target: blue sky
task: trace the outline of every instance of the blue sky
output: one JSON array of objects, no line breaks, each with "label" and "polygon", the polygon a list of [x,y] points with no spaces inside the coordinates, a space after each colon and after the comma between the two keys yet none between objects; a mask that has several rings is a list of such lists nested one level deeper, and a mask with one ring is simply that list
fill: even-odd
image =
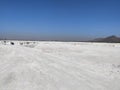
[{"label": "blue sky", "polygon": [[0,37],[7,38],[16,38],[37,39],[60,39],[58,38],[67,39],[87,39],[105,36],[114,35],[120,36],[120,0],[0,0]]}]

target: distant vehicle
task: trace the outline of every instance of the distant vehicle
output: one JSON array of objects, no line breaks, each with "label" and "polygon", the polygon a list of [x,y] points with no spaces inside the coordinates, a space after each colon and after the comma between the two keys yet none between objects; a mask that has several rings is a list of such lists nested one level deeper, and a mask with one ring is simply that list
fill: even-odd
[{"label": "distant vehicle", "polygon": [[14,42],[11,42],[11,45],[14,45]]}]

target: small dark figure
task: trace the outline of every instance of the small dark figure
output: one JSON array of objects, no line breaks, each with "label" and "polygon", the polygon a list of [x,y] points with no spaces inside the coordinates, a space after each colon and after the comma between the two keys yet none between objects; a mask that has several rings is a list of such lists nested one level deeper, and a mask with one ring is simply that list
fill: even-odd
[{"label": "small dark figure", "polygon": [[11,45],[14,45],[14,42],[11,42]]},{"label": "small dark figure", "polygon": [[2,41],[4,42],[4,44],[5,46],[7,42],[6,41]]},{"label": "small dark figure", "polygon": [[26,44],[30,44],[30,42],[26,42]]},{"label": "small dark figure", "polygon": [[20,45],[23,45],[23,43],[20,43]]}]

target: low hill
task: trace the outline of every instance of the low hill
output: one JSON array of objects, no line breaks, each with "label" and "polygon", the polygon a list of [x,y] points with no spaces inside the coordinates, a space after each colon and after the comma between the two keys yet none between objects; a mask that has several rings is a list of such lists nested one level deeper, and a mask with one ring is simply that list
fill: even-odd
[{"label": "low hill", "polygon": [[104,38],[98,38],[93,40],[93,42],[102,42],[115,43],[120,43],[120,37],[114,36],[115,35]]}]

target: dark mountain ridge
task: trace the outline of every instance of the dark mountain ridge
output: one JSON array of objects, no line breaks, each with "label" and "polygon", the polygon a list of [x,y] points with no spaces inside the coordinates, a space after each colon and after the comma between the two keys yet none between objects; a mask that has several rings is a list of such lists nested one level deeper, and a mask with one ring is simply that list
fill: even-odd
[{"label": "dark mountain ridge", "polygon": [[93,40],[93,42],[101,42],[114,43],[120,43],[120,37],[118,37],[114,35],[104,38],[98,38]]}]

